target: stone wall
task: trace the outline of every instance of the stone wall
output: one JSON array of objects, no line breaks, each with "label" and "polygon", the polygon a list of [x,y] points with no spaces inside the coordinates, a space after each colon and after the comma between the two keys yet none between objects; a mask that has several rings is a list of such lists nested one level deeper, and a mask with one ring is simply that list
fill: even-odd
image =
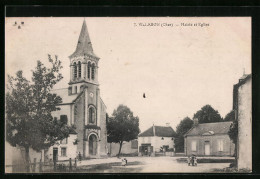
[{"label": "stone wall", "polygon": [[252,82],[250,77],[246,82],[238,88],[238,108],[237,112],[238,126],[238,149],[237,147],[238,153],[238,169],[241,169],[246,168],[250,170],[252,170],[252,94],[251,92],[252,88],[251,84]]}]

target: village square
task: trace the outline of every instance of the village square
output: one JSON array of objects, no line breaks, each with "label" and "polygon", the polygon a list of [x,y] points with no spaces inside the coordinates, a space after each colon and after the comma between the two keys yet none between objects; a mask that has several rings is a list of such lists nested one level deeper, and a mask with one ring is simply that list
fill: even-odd
[{"label": "village square", "polygon": [[[22,69],[13,75],[8,76],[6,80],[6,131],[5,154],[5,173],[62,173],[66,172],[83,173],[175,173],[201,173],[252,172],[252,124],[251,87],[252,75],[243,70],[234,82],[229,84],[232,107],[223,115],[209,102],[197,107],[197,111],[186,110],[191,113],[180,118],[173,128],[172,124],[176,119],[169,117],[165,117],[163,109],[168,110],[168,104],[161,103],[164,107],[153,110],[149,109],[149,101],[153,97],[148,89],[139,91],[137,105],[148,106],[144,113],[151,113],[160,117],[157,121],[153,120],[140,128],[140,124],[147,119],[136,113],[136,108],[130,107],[127,102],[115,104],[112,112],[108,113],[109,104],[102,98],[103,94],[110,93],[109,89],[104,91],[99,76],[102,72],[102,78],[108,81],[111,80],[111,86],[115,85],[107,74],[103,73],[100,69],[109,68],[112,74],[120,77],[120,73],[126,73],[130,76],[135,76],[129,71],[120,70],[115,72],[111,66],[102,66],[105,57],[99,57],[92,43],[99,44],[91,39],[95,34],[89,33],[88,18],[83,18],[77,41],[68,41],[75,49],[65,50],[68,55],[68,59],[62,59],[54,55],[47,55],[48,63],[43,63],[39,60],[33,69]],[[10,29],[23,30],[27,24],[26,19],[20,22],[14,18],[8,19]],[[65,88],[54,88],[62,79],[64,75],[70,76]],[[122,88],[132,84],[127,84],[127,79],[122,79]],[[119,96],[130,91],[117,89]],[[31,71],[29,79],[24,76],[25,72]],[[170,95],[171,88],[167,94],[162,94],[158,91],[158,96]],[[65,60],[69,61],[69,65],[63,65]],[[193,97],[189,97],[189,103],[193,102]],[[110,95],[109,100],[118,97]],[[149,68],[142,73],[150,73]],[[207,24],[202,27],[206,28],[211,26]],[[159,120],[166,120],[164,124]],[[139,70],[142,70],[141,61]],[[200,98],[204,98],[202,92]],[[65,35],[59,38],[66,38]],[[110,53],[118,53],[114,51]],[[214,94],[217,98],[218,94]]]}]

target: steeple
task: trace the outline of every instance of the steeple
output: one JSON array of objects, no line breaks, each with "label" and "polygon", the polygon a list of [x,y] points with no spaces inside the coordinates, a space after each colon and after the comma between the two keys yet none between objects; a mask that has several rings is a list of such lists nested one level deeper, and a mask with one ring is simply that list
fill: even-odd
[{"label": "steeple", "polygon": [[85,19],[84,19],[81,30],[78,41],[77,46],[75,52],[69,57],[72,58],[79,56],[83,56],[88,55],[93,56],[99,58],[94,54],[91,41],[89,35]]}]

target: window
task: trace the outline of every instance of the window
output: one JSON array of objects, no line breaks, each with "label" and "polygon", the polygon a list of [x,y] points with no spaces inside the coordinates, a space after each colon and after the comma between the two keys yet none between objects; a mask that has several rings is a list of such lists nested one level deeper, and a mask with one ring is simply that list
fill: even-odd
[{"label": "window", "polygon": [[60,115],[60,121],[65,124],[69,123],[68,122],[68,120],[67,115]]},{"label": "window", "polygon": [[196,141],[192,141],[191,146],[192,151],[196,151],[197,146],[197,142]]},{"label": "window", "polygon": [[77,77],[77,66],[75,61],[73,65],[74,69],[74,79],[78,78]]},{"label": "window", "polygon": [[67,156],[67,152],[66,154],[67,150],[66,151],[67,148],[66,147],[62,147],[61,150],[61,155],[62,157],[66,157]]},{"label": "window", "polygon": [[88,71],[87,69],[88,75],[88,79],[90,79],[90,76],[91,64],[92,63],[88,62]]},{"label": "window", "polygon": [[223,141],[224,140],[220,139],[218,141],[218,151],[223,151],[223,145],[224,147],[223,142]]},{"label": "window", "polygon": [[90,107],[89,110],[89,122],[94,124],[95,122],[95,111],[94,107]]},{"label": "window", "polygon": [[75,86],[75,93],[77,93],[77,86]]},{"label": "window", "polygon": [[95,64],[92,64],[91,73],[91,79],[94,80],[95,78]]},{"label": "window", "polygon": [[63,144],[67,144],[68,142],[68,138],[66,138],[60,141],[62,142],[59,143]]},{"label": "window", "polygon": [[81,62],[79,60],[78,65],[78,77],[81,78]]}]

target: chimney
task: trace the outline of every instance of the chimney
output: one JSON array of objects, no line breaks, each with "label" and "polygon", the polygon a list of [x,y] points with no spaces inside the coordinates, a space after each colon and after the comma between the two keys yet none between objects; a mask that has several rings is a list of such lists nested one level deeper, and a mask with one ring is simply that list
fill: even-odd
[{"label": "chimney", "polygon": [[155,127],[153,123],[153,132],[154,136],[156,136],[155,131]]},{"label": "chimney", "polygon": [[70,87],[72,86],[68,87],[68,95],[71,95],[72,93],[72,87]]},{"label": "chimney", "polygon": [[192,125],[197,126],[198,126],[199,122],[198,123],[198,118],[194,118],[193,120],[194,124]]},{"label": "chimney", "polygon": [[166,123],[166,127],[170,127],[170,123]]}]

